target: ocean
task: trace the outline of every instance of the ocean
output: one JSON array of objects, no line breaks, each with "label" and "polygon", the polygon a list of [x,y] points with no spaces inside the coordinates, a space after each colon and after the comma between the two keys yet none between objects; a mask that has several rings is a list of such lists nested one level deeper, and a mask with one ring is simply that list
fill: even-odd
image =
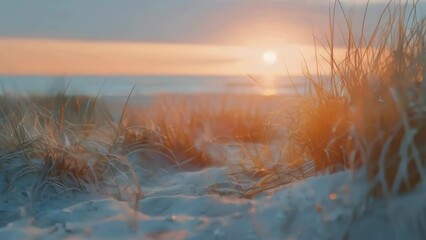
[{"label": "ocean", "polygon": [[163,94],[243,94],[270,95],[295,95],[298,91],[302,94],[305,88],[303,77],[292,77],[292,78],[280,76],[258,76],[254,77],[248,76],[75,76],[63,77],[41,76],[0,76],[0,91],[2,94],[37,95],[55,94],[59,91],[65,91],[66,94],[73,95],[96,95],[99,93],[103,96],[127,96],[135,85],[133,95],[148,96]]}]

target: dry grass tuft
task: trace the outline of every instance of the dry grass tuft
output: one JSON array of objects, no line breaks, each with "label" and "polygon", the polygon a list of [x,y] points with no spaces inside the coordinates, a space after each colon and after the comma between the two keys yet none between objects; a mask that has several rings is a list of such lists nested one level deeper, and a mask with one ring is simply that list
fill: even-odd
[{"label": "dry grass tuft", "polygon": [[[377,195],[399,194],[412,189],[421,181],[425,179],[426,151],[425,97],[426,59],[426,18],[416,14],[416,2],[412,5],[394,5],[388,4],[371,34],[367,34],[365,28],[367,20],[367,8],[360,33],[356,32],[352,19],[347,16],[340,2],[336,1],[330,20],[330,37],[325,48],[326,54],[321,56],[326,60],[329,73],[322,74],[318,66],[316,78],[307,70],[306,75],[310,82],[311,91],[308,95],[306,104],[302,107],[297,119],[296,124],[292,126],[290,136],[292,142],[288,146],[288,152],[297,155],[301,162],[314,161],[316,173],[332,172],[343,169],[365,167],[372,182],[373,193]],[[343,58],[337,55],[334,44],[337,7],[341,9],[343,19],[346,24],[346,52]]]},{"label": "dry grass tuft", "polygon": [[0,170],[7,174],[13,174],[11,185],[27,174],[38,175],[40,180],[33,189],[37,193],[43,193],[48,187],[58,192],[73,190],[85,191],[94,187],[103,192],[101,185],[109,181],[115,181],[114,191],[121,199],[121,190],[128,188],[114,179],[119,175],[128,178],[129,185],[136,183],[131,175],[132,169],[124,157],[109,150],[114,143],[112,139],[116,131],[116,126],[109,117],[109,110],[100,99],[96,98],[73,96],[69,97],[59,94],[53,97],[31,97],[31,98],[4,96],[0,99],[1,112],[0,125],[0,144],[2,148],[0,155]]},{"label": "dry grass tuft", "polygon": [[[195,103],[191,101],[191,97],[185,98],[174,97],[166,98],[161,98],[146,108],[136,108],[130,111],[123,120],[125,132],[123,141],[127,147],[132,147],[132,143],[137,143],[133,147],[143,147],[149,151],[143,151],[144,155],[150,154],[152,159],[165,158],[175,164],[179,169],[196,169],[218,163],[218,159],[214,159],[209,152],[212,144],[229,142],[250,143],[266,142],[278,135],[273,128],[268,127],[269,117],[266,112],[257,111],[249,106],[242,108],[239,104],[227,102],[225,97],[222,103],[204,101],[200,95]],[[248,99],[240,100],[247,104]]]},{"label": "dry grass tuft", "polygon": [[315,163],[314,171],[318,173],[335,172],[349,167],[349,160],[347,154],[350,149],[348,138],[351,114],[345,99],[337,98],[329,98],[316,101],[313,99],[306,99],[299,110],[298,117],[289,134],[290,141],[287,145],[287,153],[291,158],[292,164],[303,163],[307,160],[313,159]]}]

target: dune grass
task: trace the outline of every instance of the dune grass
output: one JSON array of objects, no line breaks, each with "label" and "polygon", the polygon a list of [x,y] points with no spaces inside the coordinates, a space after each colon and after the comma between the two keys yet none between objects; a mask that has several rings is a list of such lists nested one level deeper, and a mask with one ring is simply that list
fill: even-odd
[{"label": "dune grass", "polygon": [[58,192],[73,190],[84,191],[95,185],[101,191],[108,189],[111,194],[121,199],[122,190],[129,187],[117,182],[119,178],[127,178],[130,183],[136,183],[130,173],[132,168],[123,156],[108,149],[113,144],[112,137],[117,128],[115,124],[110,117],[109,111],[99,98],[80,97],[76,96],[68,97],[62,92],[56,96],[48,97],[32,97],[28,98],[4,96],[0,99],[2,116],[0,120],[0,144],[2,148],[0,158],[0,168],[10,180],[10,188],[14,188],[14,183],[28,173],[39,177],[40,181],[31,188],[36,192],[43,193],[46,189],[51,188]]},{"label": "dune grass", "polygon": [[[239,103],[228,101],[227,96],[214,97],[218,102],[203,101],[203,97],[194,96],[187,98],[172,97],[162,97],[147,107],[136,107],[128,112],[124,118],[126,133],[124,137],[124,142],[129,143],[139,142],[140,146],[148,147],[154,161],[162,155],[173,161],[180,169],[193,169],[215,164],[224,159],[215,159],[209,154],[210,148],[213,144],[240,143],[266,143],[279,136],[279,131],[271,125],[271,115],[266,111],[261,111],[258,107],[251,105],[249,100],[239,96],[233,100]],[[192,102],[193,97],[198,102]],[[240,104],[247,104],[242,108]],[[134,144],[132,148],[138,148]]]},{"label": "dune grass", "polygon": [[[425,178],[426,152],[425,106],[426,50],[426,17],[417,15],[416,3],[401,5],[389,3],[372,31],[368,33],[365,26],[368,21],[368,6],[366,7],[362,25],[359,31],[355,28],[354,21],[359,21],[348,16],[340,2],[336,1],[331,11],[330,22],[330,35],[326,44],[322,45],[325,55],[318,50],[318,57],[326,60],[325,67],[318,64],[317,69],[305,69],[306,77],[309,81],[310,92],[306,96],[295,122],[291,127],[287,151],[296,166],[308,162],[313,162],[315,174],[335,172],[340,170],[365,168],[372,183],[372,193],[383,196],[399,194],[412,189]],[[336,32],[339,27],[345,37],[346,51],[343,57],[337,55],[334,42]],[[336,24],[342,21],[344,26]]]},{"label": "dune grass", "polygon": [[[170,167],[180,170],[193,170],[212,165],[223,164],[224,159],[210,154],[210,145],[217,143],[253,143],[266,142],[278,135],[270,125],[269,115],[250,107],[244,108],[224,102],[220,104],[203,103],[196,105],[183,102],[177,103],[173,100],[163,100],[146,108],[141,107],[131,108],[131,93],[123,109],[111,109],[99,95],[94,97],[67,95],[64,90],[52,96],[12,96],[5,94],[0,98],[1,113],[0,124],[0,143],[2,147],[0,154],[0,169],[10,180],[10,191],[14,188],[16,182],[26,175],[32,175],[40,180],[29,188],[42,197],[47,189],[51,189],[59,193],[70,191],[96,191],[105,194],[113,195],[119,199],[128,199],[129,191],[135,196],[141,197],[138,181],[128,157],[137,153],[140,160],[153,162],[159,161],[158,166],[166,168]],[[119,120],[113,118],[112,111],[122,111]]]}]

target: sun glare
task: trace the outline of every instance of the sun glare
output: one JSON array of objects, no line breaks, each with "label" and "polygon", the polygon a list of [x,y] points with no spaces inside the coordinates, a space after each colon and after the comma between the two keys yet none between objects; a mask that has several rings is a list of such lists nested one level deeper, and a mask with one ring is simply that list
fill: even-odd
[{"label": "sun glare", "polygon": [[273,51],[267,51],[263,53],[262,58],[264,63],[268,65],[274,65],[277,61],[277,56],[275,52]]}]

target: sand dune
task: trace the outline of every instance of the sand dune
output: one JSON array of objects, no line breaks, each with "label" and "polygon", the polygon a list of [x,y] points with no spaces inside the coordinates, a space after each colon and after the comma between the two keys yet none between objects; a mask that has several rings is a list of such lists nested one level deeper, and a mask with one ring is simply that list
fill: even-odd
[{"label": "sand dune", "polygon": [[[353,180],[362,176],[351,177],[350,171],[331,175],[311,178],[299,183],[266,192],[252,199],[244,199],[232,194],[218,194],[232,190],[232,184],[219,184],[231,181],[226,175],[229,170],[225,167],[211,167],[198,171],[163,174],[159,172],[155,177],[143,176],[142,169],[136,166],[136,171],[141,174],[141,185],[144,196],[138,203],[139,210],[135,211],[128,202],[108,197],[96,196],[89,193],[67,192],[60,194],[47,190],[42,199],[35,199],[29,204],[30,197],[22,190],[34,180],[30,175],[20,180],[17,188],[1,195],[2,207],[1,211],[2,218],[0,232],[0,239],[345,239],[345,235],[351,239],[422,239],[424,232],[417,223],[426,220],[425,188],[421,186],[410,194],[387,200],[369,200],[365,197],[368,183],[361,179]],[[215,185],[217,191],[211,191]]]}]

